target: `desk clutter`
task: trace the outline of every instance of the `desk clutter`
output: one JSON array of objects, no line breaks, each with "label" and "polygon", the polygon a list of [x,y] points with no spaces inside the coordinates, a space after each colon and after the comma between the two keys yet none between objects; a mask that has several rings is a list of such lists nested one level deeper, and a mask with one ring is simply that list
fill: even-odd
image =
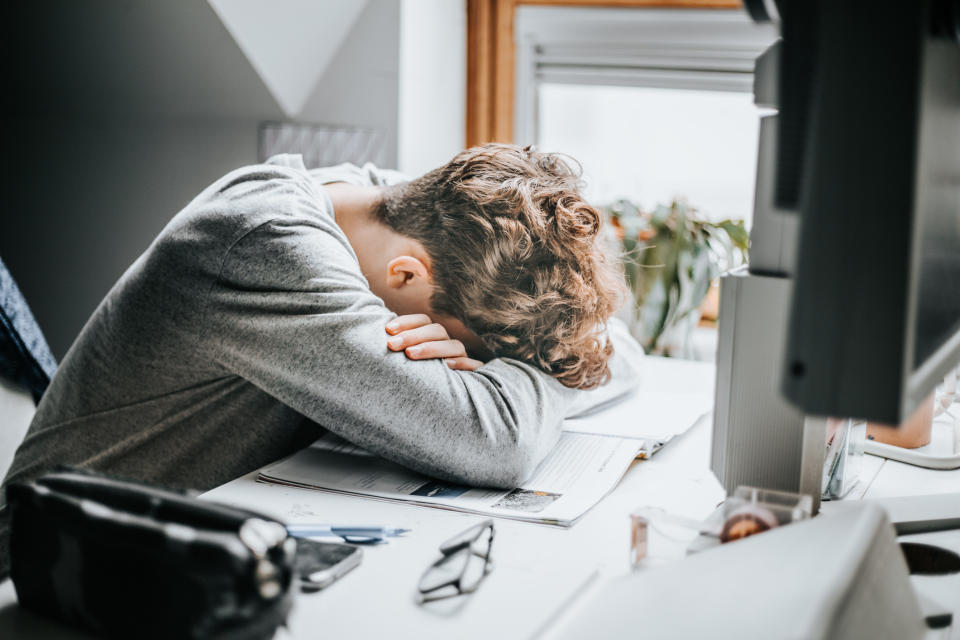
[{"label": "desk clutter", "polygon": [[[297,592],[321,590],[356,567],[364,554],[357,544],[387,547],[410,530],[386,525],[370,526],[376,517],[330,523],[318,512],[282,523],[259,512],[231,507],[189,495],[75,470],[58,470],[27,484],[11,485],[7,493],[11,516],[11,578],[21,607],[98,636],[125,638],[269,638],[287,622]],[[651,388],[566,423],[559,443],[524,486],[504,491],[453,486],[417,475],[328,435],[294,456],[260,469],[259,480],[275,487],[305,487],[352,497],[364,497],[494,517],[570,527],[614,488],[636,458],[647,459],[699,422],[709,409],[713,370],[709,365],[648,359],[660,375],[651,375]],[[494,525],[487,520],[451,539],[416,560],[421,582],[411,585],[427,614],[456,601],[496,602],[501,609],[512,605],[498,589],[479,589],[493,574],[493,584],[532,580],[529,570],[506,563],[498,572],[491,572]],[[585,564],[551,576],[551,589],[537,591],[568,597],[596,571]],[[546,614],[554,605],[543,597],[523,603],[525,611]],[[656,386],[675,388],[679,379],[688,381],[686,393],[670,392]],[[325,593],[310,603],[337,601],[337,593]],[[370,571],[380,570],[383,563],[369,562]]]}]

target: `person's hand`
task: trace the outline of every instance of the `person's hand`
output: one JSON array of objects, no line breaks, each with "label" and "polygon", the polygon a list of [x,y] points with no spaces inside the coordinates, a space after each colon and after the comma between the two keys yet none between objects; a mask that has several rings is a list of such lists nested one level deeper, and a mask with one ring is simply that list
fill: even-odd
[{"label": "person's hand", "polygon": [[387,342],[388,348],[393,351],[403,351],[407,357],[414,360],[435,359],[443,359],[446,365],[452,369],[472,371],[482,366],[483,362],[468,357],[464,344],[459,340],[450,338],[446,329],[440,323],[434,323],[426,314],[412,314],[397,317],[386,325],[386,332],[391,335]]}]

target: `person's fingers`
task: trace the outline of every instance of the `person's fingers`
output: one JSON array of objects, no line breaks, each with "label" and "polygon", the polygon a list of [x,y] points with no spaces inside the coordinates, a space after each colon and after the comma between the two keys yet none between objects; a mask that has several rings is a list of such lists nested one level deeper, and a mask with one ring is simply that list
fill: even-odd
[{"label": "person's fingers", "polygon": [[399,350],[426,342],[435,341],[441,341],[449,339],[447,332],[442,325],[436,323],[433,323],[400,332],[387,340],[389,348],[393,350]]},{"label": "person's fingers", "polygon": [[392,335],[396,335],[403,331],[433,323],[430,317],[424,314],[410,314],[408,315],[402,315],[390,321],[385,327],[386,332]]},{"label": "person's fingers", "polygon": [[440,358],[451,358],[466,357],[466,351],[463,343],[458,340],[447,339],[425,342],[405,348],[405,353],[408,358],[416,360]]},{"label": "person's fingers", "polygon": [[448,358],[443,361],[450,369],[459,370],[473,371],[484,365],[483,362],[466,357],[459,357],[455,358]]}]

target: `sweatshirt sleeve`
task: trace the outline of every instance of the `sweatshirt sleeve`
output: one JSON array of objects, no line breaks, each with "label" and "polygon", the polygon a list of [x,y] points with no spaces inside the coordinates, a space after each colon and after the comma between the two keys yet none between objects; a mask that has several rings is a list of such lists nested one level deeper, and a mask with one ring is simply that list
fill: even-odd
[{"label": "sweatshirt sleeve", "polygon": [[426,474],[471,485],[514,487],[527,477],[558,440],[563,419],[577,393],[531,366],[509,359],[495,359],[473,372],[453,371],[439,360],[414,361],[386,348],[385,324],[395,316],[370,290],[341,231],[323,217],[293,215],[274,218],[251,230],[232,246],[210,291],[205,318],[212,359],[332,432],[379,455]]}]

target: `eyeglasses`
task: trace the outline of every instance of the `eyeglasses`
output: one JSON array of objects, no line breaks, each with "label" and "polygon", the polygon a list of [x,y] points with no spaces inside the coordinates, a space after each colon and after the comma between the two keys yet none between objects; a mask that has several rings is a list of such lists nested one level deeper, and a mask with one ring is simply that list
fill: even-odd
[{"label": "eyeglasses", "polygon": [[418,589],[423,601],[433,600],[471,593],[476,590],[483,578],[492,570],[491,551],[494,535],[494,522],[488,519],[451,538],[440,546],[442,557],[435,561],[424,573],[420,580]]}]

